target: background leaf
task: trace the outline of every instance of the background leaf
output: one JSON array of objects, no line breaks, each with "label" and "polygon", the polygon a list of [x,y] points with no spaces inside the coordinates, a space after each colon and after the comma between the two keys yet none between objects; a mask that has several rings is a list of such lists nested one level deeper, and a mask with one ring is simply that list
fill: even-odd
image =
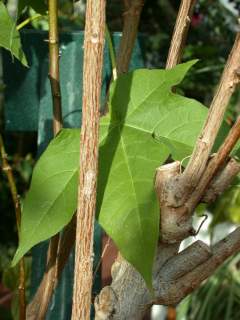
[{"label": "background leaf", "polygon": [[44,0],[19,0],[18,3],[18,11],[20,15],[25,8],[26,7],[31,7],[38,13],[43,15],[45,14],[47,10],[47,6]]},{"label": "background leaf", "polygon": [[1,0],[0,3],[0,47],[3,47],[11,52],[11,54],[17,58],[24,66],[27,66],[27,61],[24,53],[21,47],[21,42],[19,33],[16,29],[16,25],[12,18],[10,16],[5,6]]},{"label": "background leaf", "polygon": [[23,209],[20,234],[20,244],[11,265],[15,265],[24,254],[37,243],[47,239],[58,232],[68,223],[72,216],[77,205],[77,191],[78,175],[79,153],[79,130],[69,129],[65,129],[52,141],[36,165],[34,170],[30,189],[23,203]]}]

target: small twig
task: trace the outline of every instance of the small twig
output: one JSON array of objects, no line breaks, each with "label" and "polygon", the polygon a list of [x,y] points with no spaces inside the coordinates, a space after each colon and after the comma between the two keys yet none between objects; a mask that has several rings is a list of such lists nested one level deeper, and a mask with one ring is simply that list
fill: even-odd
[{"label": "small twig", "polygon": [[175,25],[173,34],[169,51],[166,65],[166,69],[168,69],[172,68],[178,64],[181,61],[183,49],[186,41],[187,35],[191,20],[193,12],[193,10],[196,0],[182,0],[180,6],[177,18]]},{"label": "small twig", "polygon": [[[222,121],[223,121],[223,117],[229,101],[239,80],[240,56],[240,34],[237,34],[235,42],[227,62],[219,85],[213,100],[205,123],[201,133],[198,138],[192,155],[179,183],[179,187],[186,193],[186,188],[194,189],[205,170],[205,167]],[[184,196],[181,202],[185,201]]]},{"label": "small twig", "polygon": [[107,242],[104,247],[102,251],[102,253],[97,265],[93,274],[93,278],[94,280],[96,276],[102,262],[102,260],[104,257],[106,253],[110,243],[110,239],[108,236]]},{"label": "small twig", "polygon": [[[0,136],[0,152],[2,160],[2,169],[5,173],[7,177],[10,189],[13,202],[15,210],[16,221],[18,233],[18,239],[20,235],[21,212],[21,206],[19,196],[17,191],[16,184],[13,173],[12,168],[9,164],[7,159],[7,155],[5,149],[3,139],[1,135]],[[26,307],[25,284],[25,271],[24,256],[19,262],[19,284],[18,288],[19,294],[19,320],[25,320],[26,318]]]},{"label": "small twig", "polygon": [[[138,29],[142,8],[144,4],[144,0],[123,0],[124,4],[123,23],[123,28],[122,35],[120,43],[118,50],[116,61],[112,59],[112,65],[113,81],[120,75],[128,72],[133,50],[135,45],[135,43],[137,36]],[[108,112],[108,108],[107,104],[109,97],[109,89],[106,95],[106,101],[103,113],[103,115]]]},{"label": "small twig", "polygon": [[208,215],[206,214],[204,214],[200,217],[203,217],[203,219],[200,224],[198,228],[194,234],[194,236],[197,236],[199,233],[203,225],[206,221],[208,219]]},{"label": "small twig", "polygon": [[230,158],[226,165],[223,169],[221,169],[217,175],[215,175],[210,184],[208,187],[206,192],[201,200],[201,202],[210,203],[214,202],[218,196],[224,192],[231,184],[233,180],[240,172],[240,163],[236,160],[232,158]]},{"label": "small twig", "polygon": [[72,320],[77,320],[81,319],[90,320],[91,301],[93,277],[93,249],[94,227],[96,200],[96,193],[98,169],[98,148],[99,128],[100,108],[102,79],[103,57],[105,30],[105,0],[87,0],[84,39],[83,87],[82,116],[81,137],[80,168],[77,219],[74,280],[72,316]]},{"label": "small twig", "polygon": [[16,29],[19,31],[20,30],[28,24],[34,21],[35,20],[36,20],[42,17],[42,15],[40,14],[36,14],[35,16],[31,17],[28,18],[24,20],[24,21],[17,25]]},{"label": "small twig", "polygon": [[228,134],[222,145],[217,153],[215,157],[212,158],[212,161],[215,162],[216,166],[216,170],[226,161],[227,157],[228,157],[238,141],[240,137],[240,116],[239,116]]},{"label": "small twig", "polygon": [[112,78],[114,82],[117,78],[117,69],[116,65],[115,52],[111,36],[109,29],[107,24],[106,23],[105,29],[106,34],[106,38],[109,50],[110,57],[112,69]]},{"label": "small twig", "polygon": [[227,160],[230,153],[239,139],[240,137],[240,117],[239,117],[230,131],[224,142],[217,153],[210,159],[206,169],[198,185],[187,202],[185,206],[189,208],[189,212],[194,209],[203,196],[207,187],[213,178],[221,168]]}]

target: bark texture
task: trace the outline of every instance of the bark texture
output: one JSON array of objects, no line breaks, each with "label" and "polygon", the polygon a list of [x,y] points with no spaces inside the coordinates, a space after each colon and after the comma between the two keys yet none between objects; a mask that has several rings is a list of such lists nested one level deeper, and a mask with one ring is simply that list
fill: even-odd
[{"label": "bark texture", "polygon": [[80,173],[77,216],[76,243],[75,260],[75,272],[73,297],[72,320],[85,320],[90,319],[92,282],[93,252],[93,239],[95,212],[98,159],[99,118],[100,114],[100,101],[102,81],[102,71],[105,28],[105,0],[88,0],[86,10],[86,20],[84,42],[83,90],[81,142],[80,163]]}]

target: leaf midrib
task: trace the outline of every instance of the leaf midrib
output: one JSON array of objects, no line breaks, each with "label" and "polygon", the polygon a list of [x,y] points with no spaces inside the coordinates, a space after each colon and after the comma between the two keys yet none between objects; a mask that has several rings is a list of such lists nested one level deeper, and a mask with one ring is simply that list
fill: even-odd
[{"label": "leaf midrib", "polygon": [[[129,167],[127,155],[127,151],[126,151],[124,143],[123,138],[121,135],[121,132],[119,127],[119,132],[121,144],[122,146],[123,154],[127,168],[131,182],[132,187],[136,203],[138,203],[138,201],[136,192],[130,167]],[[136,206],[136,209],[138,213],[137,215],[140,228],[141,232],[142,235],[144,234],[140,218],[140,213],[139,208],[140,207]],[[141,238],[141,246],[143,247],[142,241],[142,237]]]}]

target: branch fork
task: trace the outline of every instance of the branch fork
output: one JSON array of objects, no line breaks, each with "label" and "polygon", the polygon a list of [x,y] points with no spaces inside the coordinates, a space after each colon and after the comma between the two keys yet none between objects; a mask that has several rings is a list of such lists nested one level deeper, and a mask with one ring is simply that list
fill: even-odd
[{"label": "branch fork", "polygon": [[[136,320],[144,318],[147,308],[153,304],[158,304],[174,306],[195,289],[206,279],[229,257],[240,250],[240,227],[239,227],[211,248],[201,241],[197,241],[178,254],[181,241],[188,237],[197,234],[192,225],[192,217],[195,209],[200,202],[211,203],[224,191],[228,188],[232,181],[240,172],[240,163],[230,155],[240,136],[240,118],[237,119],[221,147],[216,154],[210,154],[231,96],[239,82],[240,54],[240,35],[237,34],[235,42],[227,62],[217,90],[212,102],[206,122],[198,138],[195,148],[185,171],[181,173],[181,163],[178,161],[156,168],[155,187],[161,210],[160,229],[161,238],[159,240],[153,271],[153,284],[155,291],[155,299],[148,291],[142,278],[130,264],[119,256],[112,268],[112,281],[111,286],[105,287],[95,300],[95,320],[116,320],[127,319]],[[171,50],[175,43],[171,44],[168,61],[166,68],[172,67],[180,60],[182,52],[182,45],[186,38],[187,28],[182,26],[180,35],[176,38],[182,38],[176,50]],[[179,12],[177,23],[181,22],[185,25],[192,11],[194,1],[183,1]],[[107,301],[109,313],[104,313],[104,297],[112,295],[114,291],[115,302]],[[176,27],[172,42],[176,37]],[[184,6],[188,2],[187,8]]]}]

